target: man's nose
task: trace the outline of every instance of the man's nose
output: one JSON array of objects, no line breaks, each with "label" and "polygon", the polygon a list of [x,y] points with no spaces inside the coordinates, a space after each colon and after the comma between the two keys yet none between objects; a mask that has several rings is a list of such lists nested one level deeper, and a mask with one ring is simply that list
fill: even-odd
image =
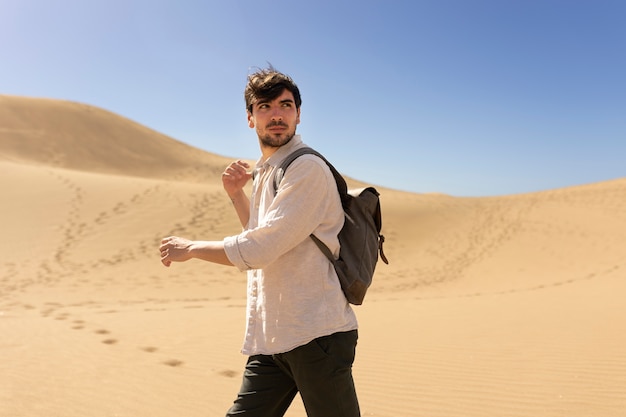
[{"label": "man's nose", "polygon": [[282,120],[283,116],[282,114],[282,110],[279,108],[275,108],[277,109],[273,109],[271,115],[272,120]]}]

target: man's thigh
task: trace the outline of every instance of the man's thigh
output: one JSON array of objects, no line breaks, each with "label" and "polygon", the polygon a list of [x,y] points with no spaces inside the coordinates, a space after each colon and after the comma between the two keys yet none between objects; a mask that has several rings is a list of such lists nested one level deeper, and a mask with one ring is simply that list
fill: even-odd
[{"label": "man's thigh", "polygon": [[281,355],[275,355],[278,363],[287,368],[295,380],[309,417],[356,417],[360,416],[359,406],[353,379],[352,371],[358,334],[356,330],[349,332],[342,332],[319,338],[314,340],[308,344]]},{"label": "man's thigh", "polygon": [[293,400],[297,392],[296,386],[292,378],[279,368],[271,356],[256,355],[249,358],[245,369],[241,388],[236,400],[226,416],[267,417],[282,417]]}]

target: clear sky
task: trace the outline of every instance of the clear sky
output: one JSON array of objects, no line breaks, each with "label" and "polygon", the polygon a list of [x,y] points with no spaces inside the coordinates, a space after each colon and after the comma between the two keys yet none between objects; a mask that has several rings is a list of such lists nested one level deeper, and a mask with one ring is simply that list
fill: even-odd
[{"label": "clear sky", "polygon": [[243,94],[247,74],[254,68],[270,64],[293,77],[303,93],[302,121],[298,129],[307,143],[321,151],[345,174],[373,184],[420,193],[436,192],[460,196],[482,196],[524,193],[626,177],[626,0],[349,0],[271,1],[225,0],[0,0],[0,94],[66,99],[95,105],[122,115],[186,143],[225,156],[257,159],[259,152],[256,134],[247,127]]}]

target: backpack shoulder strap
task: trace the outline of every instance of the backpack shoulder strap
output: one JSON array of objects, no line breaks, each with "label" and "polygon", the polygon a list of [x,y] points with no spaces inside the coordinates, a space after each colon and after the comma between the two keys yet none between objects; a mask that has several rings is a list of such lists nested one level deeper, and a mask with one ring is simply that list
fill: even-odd
[{"label": "backpack shoulder strap", "polygon": [[336,183],[339,194],[341,198],[342,205],[344,208],[348,206],[351,199],[351,197],[348,193],[347,184],[345,180],[328,160],[320,153],[309,147],[303,147],[297,149],[286,157],[276,171],[274,179],[274,192],[278,191],[278,187],[284,176],[286,170],[293,161],[299,157],[306,154],[311,154],[316,156],[323,160],[327,165],[332,173]]},{"label": "backpack shoulder strap", "polygon": [[331,263],[335,266],[337,261],[336,260],[333,255],[330,249],[318,238],[313,234],[309,234],[311,238],[321,251]]}]

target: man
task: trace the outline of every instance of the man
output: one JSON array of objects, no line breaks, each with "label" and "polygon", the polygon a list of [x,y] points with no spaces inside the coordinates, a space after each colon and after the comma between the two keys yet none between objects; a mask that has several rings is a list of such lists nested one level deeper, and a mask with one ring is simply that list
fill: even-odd
[{"label": "man", "polygon": [[233,204],[244,230],[239,235],[227,237],[221,241],[192,241],[178,237],[164,238],[160,247],[162,264],[169,267],[174,262],[195,258],[211,262],[235,266],[248,274],[246,328],[242,351],[248,358],[240,391],[227,416],[241,415],[259,417],[283,416],[299,391],[309,417],[359,417],[360,412],[352,376],[352,368],[357,340],[357,319],[342,291],[334,268],[309,236],[312,232],[338,256],[339,250],[338,234],[343,225],[344,215],[334,178],[324,161],[313,155],[304,155],[295,160],[286,172],[275,194],[273,186],[275,170],[285,157],[298,148],[305,146],[295,128],[300,122],[301,98],[298,88],[291,78],[269,67],[250,75],[245,91],[248,125],[256,130],[262,155],[259,160],[250,198],[242,190],[252,176],[248,171],[249,165],[242,161],[232,162],[222,175],[223,186]]}]

